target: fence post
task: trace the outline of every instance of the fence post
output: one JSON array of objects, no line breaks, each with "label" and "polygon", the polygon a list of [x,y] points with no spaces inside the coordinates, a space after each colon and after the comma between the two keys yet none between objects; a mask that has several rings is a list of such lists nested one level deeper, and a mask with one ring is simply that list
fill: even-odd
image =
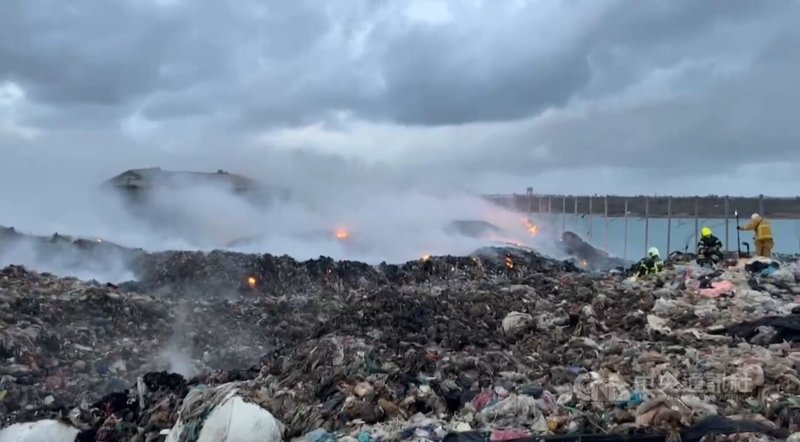
[{"label": "fence post", "polygon": [[527,190],[528,202],[528,223],[531,223],[532,219],[533,205],[533,188],[528,186]]},{"label": "fence post", "polygon": [[578,196],[574,196],[574,218],[573,216],[574,224],[574,228],[575,232],[579,232],[578,225]]},{"label": "fence post", "polygon": [[647,250],[649,247],[648,242],[649,244],[649,196],[645,196],[645,230],[644,234],[645,244],[645,251],[644,255],[647,256]]},{"label": "fence post", "polygon": [[592,196],[589,196],[588,202],[589,222],[589,227],[588,231],[589,241],[592,242],[593,240],[593,201]]},{"label": "fence post", "polygon": [[624,240],[623,238],[624,244],[623,259],[627,259],[628,239],[628,199],[627,196],[624,200]]},{"label": "fence post", "polygon": [[725,225],[725,250],[726,252],[730,251],[729,242],[729,197],[725,195],[724,202],[724,207],[725,215],[724,213]]},{"label": "fence post", "polygon": [[609,250],[609,231],[608,208],[608,198],[607,194],[604,198],[604,216],[605,238],[605,251],[608,252]]},{"label": "fence post", "polygon": [[695,237],[695,242],[699,241],[699,237],[697,236],[699,232],[699,197],[696,196],[694,201],[695,221],[694,233]]},{"label": "fence post", "polygon": [[670,195],[667,198],[667,248],[666,253],[668,257],[671,249],[671,226],[672,204],[672,199]]},{"label": "fence post", "polygon": [[561,208],[562,214],[562,234],[565,232],[566,228],[566,196],[562,196],[562,204]]}]

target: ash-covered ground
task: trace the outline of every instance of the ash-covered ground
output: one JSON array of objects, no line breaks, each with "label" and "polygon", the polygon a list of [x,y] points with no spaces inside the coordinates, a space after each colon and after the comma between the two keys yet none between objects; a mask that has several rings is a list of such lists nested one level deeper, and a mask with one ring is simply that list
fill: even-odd
[{"label": "ash-covered ground", "polygon": [[800,429],[799,318],[793,314],[800,292],[792,263],[773,268],[736,262],[714,274],[686,263],[671,263],[664,275],[637,281],[612,273],[586,273],[569,262],[553,260],[528,250],[489,248],[466,257],[427,257],[400,265],[374,265],[323,258],[302,262],[286,257],[220,252],[130,252],[138,281],[117,285],[59,277],[13,265],[0,271],[0,413],[6,437],[34,429],[11,424],[37,421],[59,426],[70,439],[103,441],[252,440],[239,438],[202,435],[213,426],[213,411],[235,396],[266,411],[272,429],[253,440],[364,441],[398,440],[507,441],[542,435],[565,438],[608,433],[660,440],[679,435],[685,440],[696,440],[713,433],[740,433],[732,438],[784,439]]}]

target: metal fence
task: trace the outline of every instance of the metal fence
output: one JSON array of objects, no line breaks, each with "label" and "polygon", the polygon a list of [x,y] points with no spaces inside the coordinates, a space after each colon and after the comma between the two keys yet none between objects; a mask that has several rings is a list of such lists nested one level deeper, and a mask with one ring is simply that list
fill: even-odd
[{"label": "metal fence", "polygon": [[630,249],[636,255],[653,245],[668,253],[677,250],[694,250],[698,233],[702,226],[709,226],[722,241],[727,250],[736,250],[740,244],[750,240],[749,234],[743,232],[739,243],[736,229],[738,212],[740,224],[749,221],[750,213],[757,212],[771,219],[776,236],[776,250],[786,253],[800,253],[800,199],[792,198],[707,196],[703,197],[641,196],[629,197],[609,195],[601,196],[535,195],[530,189],[526,195],[494,196],[489,198],[506,206],[511,206],[516,210],[527,213],[529,219],[552,231],[575,231],[595,246],[627,259]]}]

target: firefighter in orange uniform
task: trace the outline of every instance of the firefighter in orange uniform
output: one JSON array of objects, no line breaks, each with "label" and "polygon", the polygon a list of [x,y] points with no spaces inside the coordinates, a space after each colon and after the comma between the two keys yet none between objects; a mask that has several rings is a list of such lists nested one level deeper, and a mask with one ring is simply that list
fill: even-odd
[{"label": "firefighter in orange uniform", "polygon": [[743,226],[737,226],[737,230],[748,231],[754,231],[755,235],[754,244],[755,242],[755,251],[757,256],[766,257],[771,257],[774,241],[772,229],[770,224],[767,220],[757,213],[754,213],[751,217],[751,221]]}]

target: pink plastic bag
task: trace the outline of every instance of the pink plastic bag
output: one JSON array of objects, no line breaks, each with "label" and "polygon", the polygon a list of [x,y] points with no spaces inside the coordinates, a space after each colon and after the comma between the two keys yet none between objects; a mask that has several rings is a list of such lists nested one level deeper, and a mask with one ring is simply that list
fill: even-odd
[{"label": "pink plastic bag", "polygon": [[726,280],[718,282],[712,284],[712,288],[700,289],[700,295],[710,298],[715,298],[719,297],[724,294],[733,291],[734,287],[733,283],[729,281]]},{"label": "pink plastic bag", "polygon": [[529,431],[512,429],[513,430],[496,430],[492,431],[490,438],[491,442],[499,442],[516,440],[525,438],[530,437],[531,433]]}]

